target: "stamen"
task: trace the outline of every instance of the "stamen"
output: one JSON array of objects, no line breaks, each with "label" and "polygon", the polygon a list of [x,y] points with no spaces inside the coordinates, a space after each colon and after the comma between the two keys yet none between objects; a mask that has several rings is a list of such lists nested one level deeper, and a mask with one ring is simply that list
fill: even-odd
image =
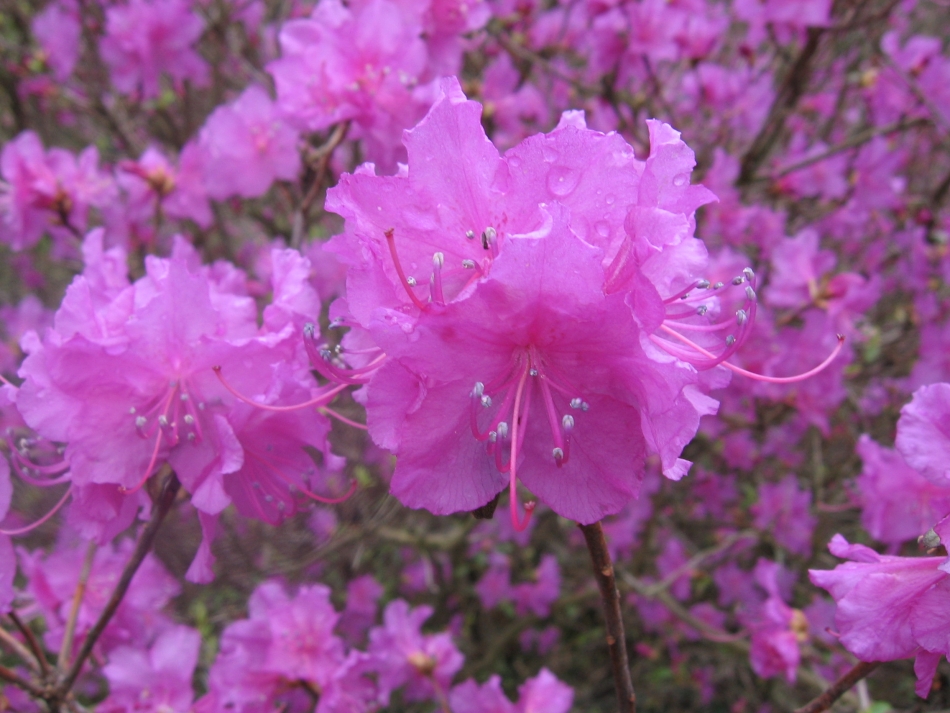
[{"label": "stamen", "polygon": [[40,526],[50,519],[65,503],[71,493],[72,485],[69,486],[61,498],[48,513],[32,523],[22,528],[11,530],[0,530],[0,534],[8,536],[15,536],[27,533]]},{"label": "stamen", "polygon": [[[830,365],[842,350],[845,340],[844,335],[837,335],[838,342],[830,355],[822,362],[811,370],[797,375],[785,377],[771,377],[746,370],[722,360],[721,365],[738,374],[760,381],[777,384],[797,383],[818,374]],[[675,337],[700,353],[712,359],[718,359],[714,354],[665,325],[661,325],[661,329]],[[664,341],[650,336],[653,341],[662,347]]]},{"label": "stamen", "polygon": [[475,262],[470,259],[466,259],[462,261],[462,267],[465,269],[474,269],[475,267]]},{"label": "stamen", "polygon": [[333,410],[326,407],[319,407],[319,412],[332,417],[345,424],[360,430],[368,430],[367,425],[354,421],[340,414]]},{"label": "stamen", "polygon": [[732,279],[732,285],[737,286],[743,283],[745,279],[744,276],[738,276]]},{"label": "stamen", "polygon": [[497,237],[497,233],[495,229],[489,226],[483,232],[481,236],[481,240],[483,249],[488,250]]},{"label": "stamen", "polygon": [[473,230],[467,230],[465,234],[465,237],[470,240],[472,240],[475,238],[475,234]]},{"label": "stamen", "polygon": [[711,283],[705,279],[700,279],[696,284],[696,288],[704,290],[709,288]]},{"label": "stamen", "polygon": [[407,278],[398,257],[394,241],[394,229],[389,229],[384,232],[394,265],[397,273],[410,299],[417,308],[423,311],[426,309],[426,305],[415,295],[411,288],[415,283],[414,278]]},{"label": "stamen", "polygon": [[[525,517],[522,521],[518,516],[517,497],[517,477],[516,473],[519,442],[521,419],[519,415],[524,389],[527,381],[528,371],[526,368],[519,381],[515,397],[514,414],[512,429],[512,442],[510,460],[509,479],[510,513],[514,529],[518,532],[524,531],[529,524],[534,508],[534,502],[524,503]],[[526,410],[530,401],[530,397],[526,402]]]},{"label": "stamen", "polygon": [[284,412],[293,411],[315,406],[320,407],[330,403],[336,395],[347,388],[349,384],[339,384],[322,393],[318,396],[300,404],[284,406],[275,406],[259,403],[243,395],[227,382],[223,375],[221,366],[217,365],[212,368],[218,378],[227,390],[241,401],[250,405],[264,410],[276,412]]}]

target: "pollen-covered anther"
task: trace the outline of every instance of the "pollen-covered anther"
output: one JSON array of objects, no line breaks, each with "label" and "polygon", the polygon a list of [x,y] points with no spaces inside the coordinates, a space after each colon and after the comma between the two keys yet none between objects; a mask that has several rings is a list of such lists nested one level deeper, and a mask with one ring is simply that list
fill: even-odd
[{"label": "pollen-covered anther", "polygon": [[700,305],[697,309],[696,311],[699,316],[703,316],[707,313],[709,308],[708,305]]},{"label": "pollen-covered anther", "polygon": [[462,262],[462,267],[465,269],[475,269],[475,264],[474,260],[468,259],[464,259]]},{"label": "pollen-covered anther", "polygon": [[709,288],[711,284],[709,281],[710,280],[702,279],[696,283],[696,288],[704,290]]},{"label": "pollen-covered anther", "polygon": [[720,289],[724,287],[724,283],[720,281],[713,285],[713,289],[716,290]]},{"label": "pollen-covered anther", "polygon": [[741,275],[732,279],[732,285],[737,286],[741,284],[745,281],[745,277]]},{"label": "pollen-covered anther", "polygon": [[490,407],[492,403],[492,400],[490,396],[486,394],[483,394],[480,399],[480,403],[481,403],[483,407]]},{"label": "pollen-covered anther", "polygon": [[412,276],[407,276],[406,279],[406,283],[410,286],[415,286],[418,284],[417,283],[416,279]]},{"label": "pollen-covered anther", "polygon": [[562,417],[562,426],[565,431],[570,432],[574,428],[575,422],[573,416],[567,414]]},{"label": "pollen-covered anther", "polygon": [[496,431],[498,438],[503,440],[507,438],[509,429],[507,422],[503,421],[498,424]]},{"label": "pollen-covered anther", "polygon": [[726,337],[725,342],[727,346],[731,346],[735,343],[736,339],[737,338],[733,335],[731,334]]},{"label": "pollen-covered anther", "polygon": [[755,279],[755,272],[749,267],[743,268],[743,274],[746,279],[749,283],[753,283]]},{"label": "pollen-covered anther", "polygon": [[481,397],[484,392],[484,382],[476,382],[473,389],[471,393],[473,397]]},{"label": "pollen-covered anther", "polygon": [[753,302],[757,300],[757,296],[755,292],[751,286],[746,286],[745,292],[747,299]]},{"label": "pollen-covered anther", "polygon": [[167,417],[163,414],[158,416],[158,421],[159,425],[163,428],[168,427],[169,423]]},{"label": "pollen-covered anther", "polygon": [[739,309],[736,313],[736,319],[739,326],[744,325],[748,318],[748,313],[743,309]]},{"label": "pollen-covered anther", "polygon": [[195,421],[194,417],[190,414],[186,414],[183,418],[184,423],[188,425],[193,425]]},{"label": "pollen-covered anther", "polygon": [[529,375],[532,376],[538,376],[539,372],[537,368],[531,368],[529,371]]},{"label": "pollen-covered anther", "polygon": [[488,250],[490,246],[495,240],[497,236],[497,231],[493,227],[489,226],[483,232],[481,236],[481,240],[483,249]]},{"label": "pollen-covered anther", "polygon": [[554,447],[552,451],[553,458],[557,461],[562,461],[564,458],[564,450],[558,447]]},{"label": "pollen-covered anther", "polygon": [[441,252],[437,252],[433,254],[432,262],[435,267],[440,268],[444,265],[444,253]]},{"label": "pollen-covered anther", "polygon": [[475,237],[475,232],[472,230],[467,230],[465,234],[465,237],[470,240],[473,240]]}]

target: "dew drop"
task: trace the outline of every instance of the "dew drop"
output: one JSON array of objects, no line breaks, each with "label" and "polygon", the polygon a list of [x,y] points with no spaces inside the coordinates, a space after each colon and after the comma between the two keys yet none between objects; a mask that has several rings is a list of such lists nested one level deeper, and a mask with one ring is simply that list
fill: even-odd
[{"label": "dew drop", "polygon": [[594,226],[596,232],[600,237],[605,238],[609,237],[610,233],[610,225],[605,221],[597,221]]},{"label": "dew drop", "polygon": [[684,173],[685,174],[679,174],[672,179],[672,182],[675,187],[681,187],[687,184],[689,179],[688,175]]},{"label": "dew drop", "polygon": [[608,194],[605,199],[605,202],[609,205],[613,205],[616,199],[614,195],[612,194]]},{"label": "dew drop", "polygon": [[542,145],[542,154],[545,161],[551,162],[555,161],[559,157],[559,153],[556,148],[546,141]]},{"label": "dew drop", "polygon": [[548,176],[547,183],[549,189],[554,195],[563,197],[569,195],[577,186],[580,176],[579,172],[565,167],[556,167],[551,170]]},{"label": "dew drop", "polygon": [[522,162],[520,158],[516,156],[511,156],[507,158],[508,165],[513,168],[518,168],[521,166]]}]

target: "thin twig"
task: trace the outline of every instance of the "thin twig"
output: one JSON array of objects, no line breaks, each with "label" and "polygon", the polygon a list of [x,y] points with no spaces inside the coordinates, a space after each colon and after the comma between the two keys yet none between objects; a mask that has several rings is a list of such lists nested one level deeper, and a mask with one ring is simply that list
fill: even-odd
[{"label": "thin twig", "polygon": [[72,649],[79,612],[92,566],[94,556],[97,549],[96,541],[90,541],[83,562],[71,605],[69,616],[67,620],[63,639],[56,664],[60,670],[65,670],[69,663],[70,654]]},{"label": "thin twig", "polygon": [[318,195],[323,185],[329,163],[335,150],[346,138],[351,122],[347,120],[339,123],[324,144],[306,156],[308,163],[316,161],[317,165],[314,179],[294,216],[291,240],[291,246],[299,249],[306,229],[306,215]]},{"label": "thin twig", "polygon": [[35,635],[28,625],[20,619],[18,615],[12,610],[8,615],[11,621],[23,636],[39,665],[40,669],[44,676],[48,673],[50,669],[43,649]]},{"label": "thin twig", "polygon": [[695,555],[681,566],[676,568],[660,581],[651,585],[647,585],[642,594],[652,598],[661,591],[669,588],[682,576],[697,568],[708,559],[724,552],[741,540],[748,538],[754,539],[759,536],[753,531],[747,530],[731,534],[716,546],[700,552]]},{"label": "thin twig", "polygon": [[607,634],[608,651],[611,659],[620,713],[636,713],[636,698],[631,678],[619,594],[606,540],[601,523],[597,522],[590,525],[580,525],[590,553],[594,571],[604,606]]},{"label": "thin twig", "polygon": [[4,680],[23,689],[36,698],[42,698],[44,692],[29,681],[21,677],[10,669],[0,666],[0,679]]},{"label": "thin twig", "polygon": [[34,655],[19,641],[9,632],[0,627],[0,645],[4,645],[19,657],[32,669],[38,673],[40,670],[39,663]]},{"label": "thin twig", "polygon": [[863,679],[879,666],[881,662],[860,662],[828,688],[825,692],[803,707],[796,709],[795,713],[820,713],[827,710],[842,696],[859,681]]},{"label": "thin twig", "polygon": [[752,182],[765,180],[776,181],[787,175],[829,158],[846,150],[863,145],[875,137],[894,133],[930,123],[927,119],[920,118],[909,121],[901,120],[879,127],[873,127],[863,130],[817,154],[782,168],[773,174],[751,178]]},{"label": "thin twig", "polygon": [[151,518],[144,528],[105,608],[88,634],[70,669],[55,690],[55,698],[59,700],[65,699],[97,641],[111,619],[125,595],[137,570],[150,550],[156,535],[165,517],[171,508],[180,488],[180,483],[175,473],[171,472],[166,479],[160,494],[152,509]]}]

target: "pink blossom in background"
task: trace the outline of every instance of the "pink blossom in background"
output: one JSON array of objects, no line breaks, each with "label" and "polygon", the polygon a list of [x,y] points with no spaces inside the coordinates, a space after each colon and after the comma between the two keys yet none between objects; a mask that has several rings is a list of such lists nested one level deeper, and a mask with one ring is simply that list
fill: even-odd
[{"label": "pink blossom in background", "polygon": [[297,132],[280,117],[273,102],[263,89],[255,85],[248,88],[232,103],[218,108],[210,115],[199,133],[198,148],[202,164],[205,189],[210,197],[216,200],[222,200],[230,196],[253,198],[264,194],[276,179],[290,180],[296,178],[301,166]]},{"label": "pink blossom in background", "polygon": [[[0,613],[5,613],[9,611],[16,595],[13,586],[17,568],[16,558],[11,540],[8,536],[0,534]],[[12,500],[13,486],[10,476],[10,468],[6,457],[0,455],[0,523],[4,523]]]},{"label": "pink blossom in background", "polygon": [[896,439],[896,447],[907,463],[934,484],[945,485],[950,477],[950,435],[947,425],[950,414],[950,384],[940,383],[922,387],[914,392],[912,401],[901,410]]},{"label": "pink blossom in background", "polygon": [[755,526],[772,535],[778,544],[797,554],[804,554],[811,551],[811,537],[818,519],[810,512],[812,498],[811,491],[799,489],[797,478],[793,475],[788,475],[776,484],[764,483],[759,487],[759,501],[751,507],[755,517]]},{"label": "pink blossom in background", "polygon": [[175,625],[162,632],[147,650],[131,646],[119,647],[112,652],[109,663],[102,670],[110,684],[110,695],[96,708],[107,713],[160,713],[187,711],[193,702],[192,677],[198,661],[201,639],[199,632],[186,626]]},{"label": "pink blossom in background", "polygon": [[204,31],[204,20],[190,8],[188,0],[129,0],[128,4],[111,6],[106,12],[106,33],[100,45],[100,53],[110,72],[113,85],[119,92],[148,100],[158,97],[161,90],[161,79],[164,74],[170,77],[176,90],[180,90],[186,80],[197,86],[207,85],[209,78],[208,65],[193,47]]},{"label": "pink blossom in background", "polygon": [[379,671],[379,687],[382,700],[388,702],[390,693],[403,686],[406,701],[433,700],[436,694],[435,683],[444,691],[448,690],[452,677],[463,666],[464,658],[453,643],[448,633],[428,635],[421,633],[421,626],[432,615],[433,609],[427,606],[412,607],[403,600],[396,600],[389,603],[384,611],[384,625],[371,630],[368,652],[373,659],[373,667]]},{"label": "pink blossom in background", "polygon": [[513,704],[502,691],[500,676],[492,675],[486,682],[480,685],[473,680],[469,680],[454,687],[449,695],[449,704],[454,713],[567,713],[573,701],[573,692],[570,687],[560,681],[548,669],[542,668],[536,677],[529,679],[519,687],[519,700]]},{"label": "pink blossom in background", "polygon": [[63,149],[55,148],[44,150],[41,140],[35,133],[27,131],[4,145],[0,159],[0,240],[16,250],[32,247],[47,230],[60,241],[85,230],[89,206],[103,207],[115,198],[115,188],[110,178],[100,171],[98,150],[92,146],[82,151],[78,157]]},{"label": "pink blossom in background", "polygon": [[31,28],[34,36],[42,47],[47,62],[52,70],[53,75],[58,82],[63,82],[69,78],[78,60],[80,52],[81,24],[79,7],[76,0],[53,0],[39,13],[33,17]]}]

